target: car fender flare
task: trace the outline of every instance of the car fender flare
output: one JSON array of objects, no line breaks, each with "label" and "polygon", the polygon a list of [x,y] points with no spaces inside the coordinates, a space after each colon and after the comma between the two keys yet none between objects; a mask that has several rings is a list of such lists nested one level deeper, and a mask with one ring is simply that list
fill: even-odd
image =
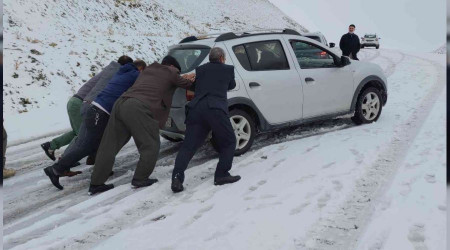
[{"label": "car fender flare", "polygon": [[258,121],[259,126],[259,130],[262,131],[268,130],[270,128],[270,124],[267,121],[263,115],[251,99],[243,97],[235,97],[228,99],[228,107],[230,108],[231,106],[238,105],[245,105],[249,107],[256,113]]},{"label": "car fender flare", "polygon": [[376,81],[380,83],[381,83],[382,86],[384,91],[386,92],[387,90],[386,83],[379,77],[375,75],[370,75],[365,78],[360,82],[355,90],[351,105],[351,112],[355,111],[356,105],[357,100],[359,95],[361,91],[364,87],[367,84],[372,81]]}]

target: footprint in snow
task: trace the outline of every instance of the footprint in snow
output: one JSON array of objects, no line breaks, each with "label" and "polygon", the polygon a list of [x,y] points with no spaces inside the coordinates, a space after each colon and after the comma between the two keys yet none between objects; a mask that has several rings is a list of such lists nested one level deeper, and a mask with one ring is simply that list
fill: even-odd
[{"label": "footprint in snow", "polygon": [[321,196],[318,200],[317,204],[318,208],[322,208],[326,206],[331,197],[329,193],[324,194],[322,197]]},{"label": "footprint in snow", "polygon": [[252,185],[249,189],[250,191],[254,191],[258,189],[259,187],[259,186],[263,185],[267,182],[266,180],[262,180],[258,182],[257,185],[253,186]]},{"label": "footprint in snow", "polygon": [[410,227],[409,232],[407,236],[408,240],[411,242],[414,247],[415,250],[426,250],[428,249],[425,243],[425,233],[424,235],[425,229],[425,225],[421,223],[418,223]]},{"label": "footprint in snow", "polygon": [[315,145],[311,147],[306,149],[304,153],[308,153],[314,149],[320,146],[320,144],[316,144],[318,145]]},{"label": "footprint in snow", "polygon": [[306,202],[296,207],[290,211],[290,215],[295,215],[302,212],[304,209],[305,208],[311,203],[308,202]]},{"label": "footprint in snow", "polygon": [[330,167],[336,163],[337,162],[332,162],[327,164],[326,163],[323,167],[322,165],[322,169],[325,169]]},{"label": "footprint in snow", "polygon": [[428,183],[436,183],[435,175],[433,174],[428,174],[424,177],[425,179]]},{"label": "footprint in snow", "polygon": [[337,191],[341,191],[343,187],[342,183],[340,181],[336,180],[332,181],[332,182],[334,186],[334,190]]}]

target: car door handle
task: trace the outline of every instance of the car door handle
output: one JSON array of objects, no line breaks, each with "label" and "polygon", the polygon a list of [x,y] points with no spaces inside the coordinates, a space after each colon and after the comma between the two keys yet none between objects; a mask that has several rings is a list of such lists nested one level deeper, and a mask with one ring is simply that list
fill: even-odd
[{"label": "car door handle", "polygon": [[316,81],[312,78],[310,77],[306,77],[308,78],[305,78],[305,82],[308,84],[312,84]]},{"label": "car door handle", "polygon": [[250,88],[259,87],[261,86],[259,83],[255,82],[250,82],[249,85]]}]

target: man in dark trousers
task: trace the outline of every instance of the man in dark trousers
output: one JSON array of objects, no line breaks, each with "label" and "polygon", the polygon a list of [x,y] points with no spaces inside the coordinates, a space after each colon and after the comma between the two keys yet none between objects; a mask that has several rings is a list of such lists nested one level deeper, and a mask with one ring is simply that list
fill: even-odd
[{"label": "man in dark trousers", "polygon": [[130,87],[131,87],[139,75],[139,73],[145,69],[146,65],[144,61],[137,60],[132,63],[128,63],[120,67],[119,71],[114,76],[107,85],[92,103],[84,116],[83,122],[80,127],[79,134],[73,143],[71,143],[57,163],[44,169],[45,174],[48,176],[54,186],[62,190],[63,186],[59,182],[59,178],[72,168],[76,162],[89,155],[97,151],[99,145],[110,116],[111,111],[116,100]]},{"label": "man in dark trousers", "polygon": [[74,96],[70,98],[67,104],[67,110],[72,130],[55,138],[48,142],[41,144],[41,146],[47,156],[54,161],[56,160],[55,154],[55,150],[67,145],[77,136],[83,119],[82,118],[81,110],[82,104],[86,97],[91,93],[95,88],[96,93],[94,99],[98,94],[106,85],[117,72],[122,65],[134,62],[131,58],[125,55],[119,58],[117,62],[113,61],[106,67],[83,85]]},{"label": "man in dark trousers", "polygon": [[236,84],[233,66],[224,64],[226,59],[223,49],[216,47],[210,50],[209,59],[210,62],[196,68],[195,93],[194,99],[187,106],[188,112],[186,120],[186,129],[184,142],[177,156],[174,169],[172,175],[172,181],[171,188],[174,193],[183,191],[184,173],[190,161],[198,149],[204,142],[211,130],[217,140],[219,155],[219,161],[215,172],[214,181],[214,185],[221,185],[235,182],[240,180],[240,176],[231,176],[229,172],[231,168],[236,146],[236,138],[229,117],[227,97],[227,91],[235,88]]},{"label": "man in dark trousers", "polygon": [[354,34],[355,29],[355,25],[352,23],[349,27],[349,32],[345,34],[342,36],[339,44],[340,48],[341,49],[344,56],[347,56],[355,60],[360,60],[357,58],[357,54],[359,51],[361,46],[360,43],[358,35]]},{"label": "man in dark trousers", "polygon": [[113,167],[116,156],[123,146],[133,137],[139,152],[140,156],[131,184],[136,188],[149,186],[158,181],[157,179],[148,179],[154,169],[158,157],[160,145],[160,140],[159,129],[164,127],[172,104],[172,98],[175,91],[178,87],[187,89],[191,86],[195,76],[192,74],[180,76],[181,67],[174,57],[166,56],[160,64],[156,62],[148,66],[140,75],[132,87],[119,98],[112,109],[111,116],[107,126],[102,140],[97,153],[96,161],[91,178],[91,184],[89,190],[89,194],[93,194],[106,191],[114,187],[113,184],[105,184]]}]

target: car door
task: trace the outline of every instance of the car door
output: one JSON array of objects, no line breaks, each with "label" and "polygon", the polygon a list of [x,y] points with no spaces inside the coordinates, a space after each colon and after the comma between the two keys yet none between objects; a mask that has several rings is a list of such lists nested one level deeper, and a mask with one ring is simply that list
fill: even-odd
[{"label": "car door", "polygon": [[243,39],[237,39],[226,41],[225,44],[229,50],[232,59],[235,63],[236,69],[243,80],[247,93],[267,121],[271,124],[277,124],[302,119],[302,106],[303,100],[302,85],[298,74],[294,65],[294,61],[291,56],[286,56],[285,50],[289,49],[288,44],[277,36],[256,36]]},{"label": "car door", "polygon": [[286,40],[291,45],[289,51],[298,61],[294,64],[297,68],[303,84],[304,101],[303,104],[303,118],[308,118],[349,111],[353,95],[354,86],[352,66],[348,65],[344,67],[337,65],[335,58],[338,57],[328,50],[317,44],[299,39],[291,39],[287,38]]}]

